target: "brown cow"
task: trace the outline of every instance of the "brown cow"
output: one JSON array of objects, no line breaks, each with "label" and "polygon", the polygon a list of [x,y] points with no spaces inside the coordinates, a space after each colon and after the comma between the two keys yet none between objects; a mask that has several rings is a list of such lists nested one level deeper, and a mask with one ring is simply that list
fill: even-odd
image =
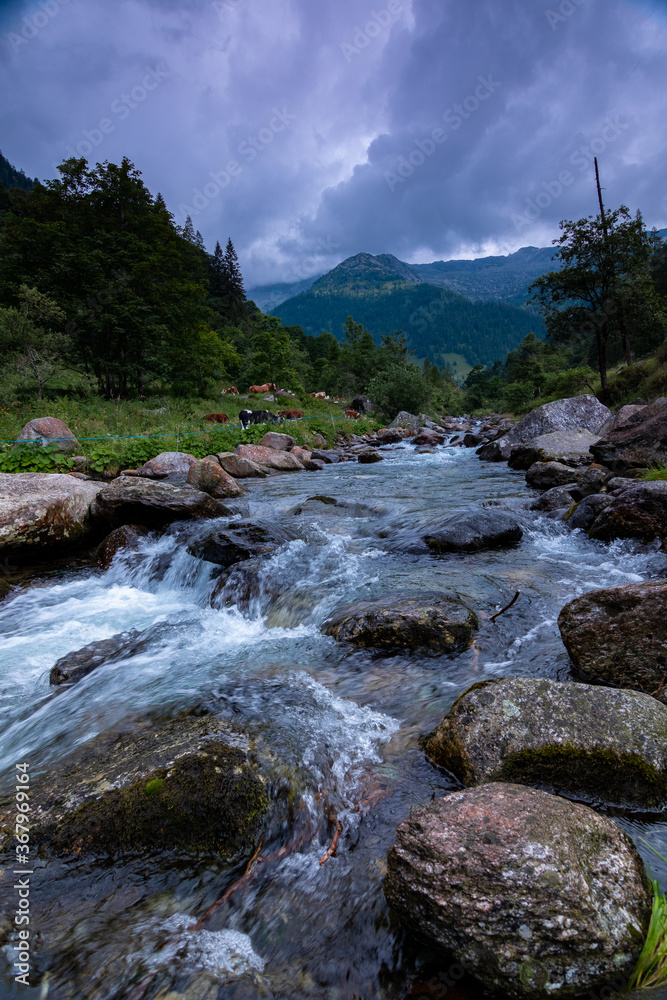
[{"label": "brown cow", "polygon": [[325,399],[326,397],[326,393],[324,392],[313,392],[308,395],[312,398],[321,399]]},{"label": "brown cow", "polygon": [[285,419],[298,419],[303,418],[305,412],[295,409],[291,409],[289,410],[285,410],[277,411],[277,415]]},{"label": "brown cow", "polygon": [[267,393],[271,391],[275,391],[277,387],[274,383],[266,383],[268,384],[260,385],[250,386],[248,392],[251,394],[260,394]]},{"label": "brown cow", "polygon": [[228,422],[228,416],[223,413],[212,413],[204,416],[204,420],[212,422],[224,424]]},{"label": "brown cow", "polygon": [[344,412],[346,417],[352,418],[356,420],[360,417],[360,413],[356,411],[351,409],[346,409]]},{"label": "brown cow", "polygon": [[238,389],[233,386],[226,389],[222,390],[222,394],[226,394],[237,395],[239,394]]}]

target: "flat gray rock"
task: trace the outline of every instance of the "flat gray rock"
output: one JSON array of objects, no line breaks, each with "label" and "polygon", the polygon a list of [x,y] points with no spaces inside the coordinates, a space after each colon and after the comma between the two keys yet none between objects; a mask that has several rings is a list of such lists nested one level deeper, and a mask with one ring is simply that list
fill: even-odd
[{"label": "flat gray rock", "polygon": [[67,474],[27,473],[0,473],[0,552],[40,556],[46,551],[69,548],[85,541],[95,533],[95,526],[90,516],[92,504],[105,484],[78,479]]},{"label": "flat gray rock", "polygon": [[438,553],[461,552],[472,552],[514,544],[522,539],[523,531],[516,518],[501,509],[490,507],[488,508],[475,508],[447,515],[429,527],[422,535],[424,541],[432,551]]},{"label": "flat gray rock", "polygon": [[526,784],[594,803],[643,811],[662,811],[667,805],[667,707],[639,692],[568,682],[563,683],[541,678],[505,678],[474,685],[457,700],[427,745],[427,753],[438,764],[451,771],[468,786],[501,780]]}]

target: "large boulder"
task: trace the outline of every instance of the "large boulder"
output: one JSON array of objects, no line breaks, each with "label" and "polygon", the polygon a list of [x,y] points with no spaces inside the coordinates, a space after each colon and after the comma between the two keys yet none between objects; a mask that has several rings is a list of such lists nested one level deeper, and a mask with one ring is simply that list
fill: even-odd
[{"label": "large boulder", "polygon": [[272,553],[280,546],[297,538],[297,533],[274,522],[258,519],[235,521],[224,529],[213,528],[202,532],[188,543],[188,551],[194,556],[224,567],[228,567],[242,560]]},{"label": "large boulder", "polygon": [[539,461],[530,466],[526,473],[526,482],[528,486],[542,491],[550,490],[556,487],[566,487],[577,500],[589,495],[600,492],[608,479],[610,474],[608,470],[594,464],[587,468],[574,469],[562,463],[553,461],[545,462]]},{"label": "large boulder", "polygon": [[295,456],[288,452],[275,450],[269,447],[246,444],[236,445],[235,453],[239,456],[264,467],[285,472],[303,470],[304,466]]},{"label": "large boulder", "polygon": [[187,483],[199,490],[217,499],[235,498],[243,495],[248,491],[225,471],[217,460],[204,459],[197,462],[190,467],[187,478]]},{"label": "large boulder", "polygon": [[295,439],[290,435],[273,431],[269,431],[263,436],[259,442],[259,446],[266,447],[280,451],[285,451],[294,446],[296,443]]},{"label": "large boulder", "polygon": [[103,487],[101,483],[83,480],[64,474],[32,473],[0,473],[0,552],[39,557],[47,551],[70,548],[87,541],[95,534],[96,527],[90,515],[91,505]]},{"label": "large boulder", "polygon": [[324,632],[339,641],[362,647],[394,651],[417,650],[433,655],[459,652],[467,647],[479,623],[475,614],[456,594],[419,592],[412,594],[390,594],[374,600],[355,603],[332,617],[324,626]]},{"label": "large boulder", "polygon": [[543,404],[532,411],[519,421],[500,439],[482,447],[480,457],[494,460],[508,460],[514,448],[526,444],[553,432],[574,431],[588,431],[596,435],[611,416],[611,411],[597,400],[595,396],[588,394]]},{"label": "large boulder", "polygon": [[148,535],[148,529],[139,525],[131,525],[127,524],[114,529],[102,542],[97,549],[96,556],[98,566],[104,569],[108,569],[118,551],[137,550],[142,538]]},{"label": "large boulder", "polygon": [[158,479],[162,479],[170,476],[187,477],[190,468],[198,461],[192,454],[180,452],[163,452],[148,461],[138,470],[140,476]]},{"label": "large boulder", "polygon": [[540,1000],[552,996],[575,999],[613,981],[625,984],[640,954],[649,925],[652,895],[640,856],[629,837],[609,817],[599,815],[590,808],[529,787],[499,782],[453,793],[414,811],[398,828],[396,842],[390,850],[384,890],[388,902],[409,930],[450,954],[486,987],[504,997]]},{"label": "large boulder", "polygon": [[586,497],[568,510],[563,519],[564,523],[571,529],[577,529],[588,531],[601,512],[614,501],[608,494],[594,494]]},{"label": "large boulder", "polygon": [[459,552],[472,552],[514,544],[522,539],[523,531],[517,520],[509,513],[501,509],[493,507],[485,508],[480,507],[450,514],[431,524],[423,534],[423,539],[431,550],[436,553]]},{"label": "large boulder", "polygon": [[159,528],[176,521],[227,516],[233,513],[223,503],[196,489],[192,486],[153,481],[136,477],[121,476],[98,492],[91,509],[92,516],[113,526],[136,524],[151,528]]},{"label": "large boulder", "polygon": [[647,403],[639,404],[627,404],[621,407],[608,419],[600,430],[600,439],[606,439],[611,432],[619,428],[628,426],[628,419],[646,408]]},{"label": "large boulder", "polygon": [[[633,412],[628,413],[613,426],[598,443],[592,446],[592,451],[597,461],[609,467],[619,474],[631,468],[646,467],[655,462],[667,463],[667,398],[660,398],[649,405],[638,407],[632,407]],[[625,407],[627,412],[631,407]]]},{"label": "large boulder", "polygon": [[408,429],[416,435],[422,427],[420,416],[412,414],[407,411],[400,411],[389,425],[389,429],[402,428]]},{"label": "large boulder", "polygon": [[255,462],[234,453],[234,451],[229,453],[220,453],[216,456],[222,468],[231,476],[235,479],[252,478],[264,478],[268,475],[268,471],[260,465]]},{"label": "large boulder", "polygon": [[[160,725],[152,720],[129,732],[107,732],[85,744],[61,761],[53,771],[31,782],[30,838],[33,849],[40,848],[54,854],[117,854],[125,851],[174,850],[216,853],[229,858],[249,851],[257,841],[269,799],[246,740],[217,718],[185,716]],[[15,809],[7,807],[0,814],[0,847],[7,846],[14,833]]]},{"label": "large boulder", "polygon": [[76,437],[63,421],[56,418],[47,416],[31,420],[24,425],[17,440],[23,442],[39,442],[43,445],[57,444],[57,451],[67,454],[75,454],[80,451],[80,445]]},{"label": "large boulder", "polygon": [[509,465],[514,468],[529,468],[533,462],[556,462],[575,467],[589,464],[594,461],[590,448],[600,439],[598,435],[586,430],[571,430],[567,431],[553,431],[535,438],[528,443],[515,446],[509,455]]},{"label": "large boulder", "polygon": [[658,694],[662,701],[667,701],[667,690],[664,686],[667,674],[667,581],[659,580],[591,591],[568,603],[560,612],[558,623],[562,639],[574,665],[583,675],[600,682]]},{"label": "large boulder", "polygon": [[427,744],[427,753],[439,765],[453,772],[466,786],[501,781],[531,785],[590,802],[645,811],[661,811],[667,804],[667,708],[646,694],[577,683],[531,678],[505,678],[478,683],[460,696]]},{"label": "large boulder", "polygon": [[619,538],[634,538],[646,542],[659,538],[664,545],[667,541],[667,480],[638,483],[613,497],[613,502],[602,510],[589,529],[589,537],[605,541],[609,541]]}]

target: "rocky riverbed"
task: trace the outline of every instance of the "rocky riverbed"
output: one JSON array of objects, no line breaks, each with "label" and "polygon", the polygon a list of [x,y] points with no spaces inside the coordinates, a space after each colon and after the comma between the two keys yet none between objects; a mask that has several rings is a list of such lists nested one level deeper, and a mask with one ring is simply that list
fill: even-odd
[{"label": "rocky riverbed", "polygon": [[[639,855],[661,879],[667,873],[645,842],[666,853],[667,713],[661,689],[666,565],[661,538],[662,490],[647,490],[622,469],[592,461],[608,416],[587,400],[536,417],[502,461],[480,461],[474,450],[503,440],[506,421],[425,426],[407,414],[378,436],[303,455],[276,433],[253,451],[196,459],[168,455],[111,483],[51,475],[37,504],[41,480],[3,477],[6,518],[0,534],[10,572],[1,611],[0,762],[7,791],[18,759],[29,761],[33,779],[33,894],[36,940],[33,982],[58,1000],[129,998],[367,998],[608,995],[626,982],[645,933],[651,899]],[[0,987],[11,1000],[23,995],[11,980],[11,895],[0,903]],[[34,565],[36,546],[60,561],[47,571]],[[589,524],[572,524],[594,497]],[[12,808],[3,800],[0,821],[10,830]],[[70,545],[78,547],[76,566],[62,560]]]}]

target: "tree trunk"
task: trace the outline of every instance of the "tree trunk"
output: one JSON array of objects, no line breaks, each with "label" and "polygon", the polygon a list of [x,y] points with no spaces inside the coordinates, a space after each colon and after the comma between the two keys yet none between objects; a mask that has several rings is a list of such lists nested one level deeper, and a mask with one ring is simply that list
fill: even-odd
[{"label": "tree trunk", "polygon": [[596,344],[597,348],[599,369],[601,381],[601,391],[604,392],[607,388],[607,351],[606,342],[607,340],[606,331],[599,329],[596,332]]}]

